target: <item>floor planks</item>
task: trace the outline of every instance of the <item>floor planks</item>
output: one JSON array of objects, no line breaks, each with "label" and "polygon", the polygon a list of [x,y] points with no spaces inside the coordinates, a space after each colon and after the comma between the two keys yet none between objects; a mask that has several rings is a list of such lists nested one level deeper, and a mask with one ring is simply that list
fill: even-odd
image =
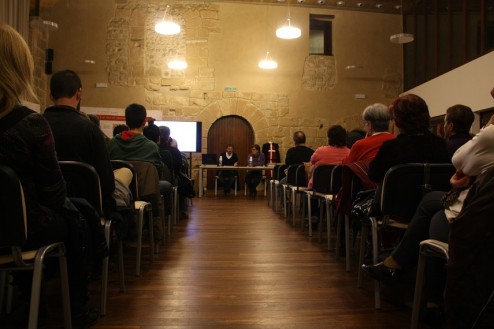
[{"label": "floor planks", "polygon": [[[409,328],[410,310],[383,302],[383,310],[373,309],[373,284],[367,279],[363,289],[356,288],[356,272],[345,272],[344,259],[336,261],[334,253],[327,251],[325,242],[310,241],[306,234],[284,221],[283,217],[268,207],[266,199],[260,195],[255,199],[240,196],[209,196],[193,200],[189,219],[181,222],[175,227],[169,240],[159,253],[154,264],[149,264],[147,253],[143,253],[142,273],[140,277],[133,276],[133,250],[129,248],[126,254],[126,274],[127,292],[119,293],[116,272],[111,275],[107,317],[100,319],[93,328],[97,329],[220,328],[356,328]],[[98,296],[96,289],[92,298],[96,300]]]}]

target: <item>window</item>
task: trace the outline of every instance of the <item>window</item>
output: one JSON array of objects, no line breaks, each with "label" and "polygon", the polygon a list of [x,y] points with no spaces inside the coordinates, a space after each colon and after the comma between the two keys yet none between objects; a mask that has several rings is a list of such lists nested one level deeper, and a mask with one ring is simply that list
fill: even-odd
[{"label": "window", "polygon": [[313,55],[323,55],[332,56],[332,20],[334,19],[334,15],[310,15],[309,40],[310,46],[309,53]]}]

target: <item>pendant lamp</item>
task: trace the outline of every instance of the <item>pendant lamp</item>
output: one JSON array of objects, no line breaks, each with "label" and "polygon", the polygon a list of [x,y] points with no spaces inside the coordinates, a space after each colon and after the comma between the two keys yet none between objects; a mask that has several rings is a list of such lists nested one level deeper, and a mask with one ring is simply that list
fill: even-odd
[{"label": "pendant lamp", "polygon": [[285,25],[284,25],[276,30],[276,35],[278,38],[285,39],[295,39],[300,37],[301,35],[301,29],[295,26],[292,26],[291,23],[290,12],[290,8],[288,4],[288,17],[286,21]]},{"label": "pendant lamp", "polygon": [[[414,41],[414,35],[409,33],[401,32],[403,33],[400,33],[394,34],[390,36],[390,42],[397,44],[405,44]],[[399,5],[401,11],[402,27],[402,31],[404,31],[404,20],[403,1],[401,1],[401,5]]]},{"label": "pendant lamp", "polygon": [[167,5],[164,15],[163,19],[156,24],[155,27],[155,31],[160,34],[167,35],[174,35],[180,33],[181,29],[180,25],[173,21],[169,15],[167,16],[170,5]]},{"label": "pendant lamp", "polygon": [[269,51],[266,52],[266,57],[258,63],[259,68],[264,69],[276,69],[278,66],[277,62],[272,59],[270,55]]}]

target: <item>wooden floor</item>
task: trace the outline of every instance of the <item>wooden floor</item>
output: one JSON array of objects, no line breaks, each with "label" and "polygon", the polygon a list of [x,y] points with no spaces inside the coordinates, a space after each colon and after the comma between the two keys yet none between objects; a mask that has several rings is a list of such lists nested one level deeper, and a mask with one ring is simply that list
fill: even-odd
[{"label": "wooden floor", "polygon": [[[114,270],[110,276],[107,315],[99,320],[92,328],[97,329],[220,328],[328,328],[335,329],[394,328],[409,328],[411,309],[390,304],[383,300],[382,310],[374,310],[373,282],[366,277],[362,290],[356,287],[355,261],[352,272],[345,272],[344,257],[336,262],[334,252],[328,252],[326,242],[310,241],[306,233],[286,222],[282,216],[268,207],[266,198],[258,195],[256,199],[239,196],[208,196],[193,200],[189,219],[180,221],[157,256],[154,263],[150,265],[148,249],[143,252],[142,271],[140,277],[134,276],[135,250],[129,247],[125,252],[126,270],[126,293],[118,293],[118,274]],[[99,284],[94,283],[91,287],[91,304],[99,306]],[[61,328],[60,324],[44,328]]]}]

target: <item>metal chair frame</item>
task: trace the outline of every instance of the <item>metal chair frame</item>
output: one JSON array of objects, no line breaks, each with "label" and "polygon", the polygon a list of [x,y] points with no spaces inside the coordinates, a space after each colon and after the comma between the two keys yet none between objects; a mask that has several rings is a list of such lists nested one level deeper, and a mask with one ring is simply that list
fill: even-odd
[{"label": "metal chair frame", "polygon": [[3,304],[5,294],[6,280],[7,275],[13,271],[19,271],[32,270],[33,274],[30,303],[28,329],[37,329],[41,286],[44,263],[45,258],[59,258],[59,264],[65,328],[72,328],[69,293],[66,253],[65,243],[59,242],[44,246],[36,250],[26,251],[22,251],[21,247],[27,239],[27,221],[26,208],[23,189],[21,184],[15,172],[9,167],[4,165],[0,165],[0,180],[2,183],[0,186],[1,196],[0,204],[2,208],[2,219],[0,222],[0,246],[7,246],[11,248],[11,254],[0,256],[0,271],[1,275],[0,290],[0,304]]}]

